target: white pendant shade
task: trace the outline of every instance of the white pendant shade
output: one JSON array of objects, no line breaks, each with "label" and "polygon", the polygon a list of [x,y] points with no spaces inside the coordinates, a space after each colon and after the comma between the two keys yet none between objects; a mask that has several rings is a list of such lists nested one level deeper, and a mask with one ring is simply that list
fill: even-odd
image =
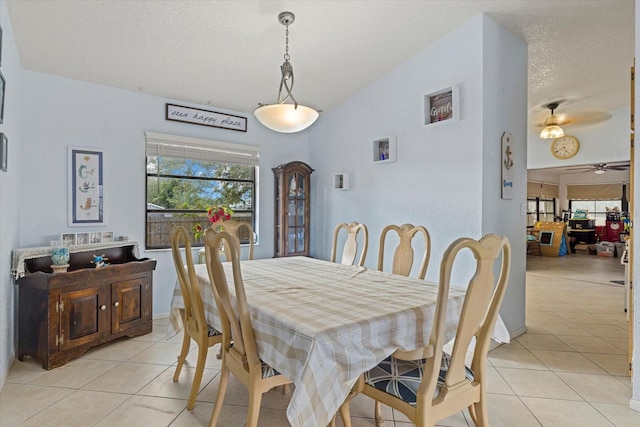
[{"label": "white pendant shade", "polygon": [[545,139],[553,139],[564,136],[564,132],[562,128],[559,126],[555,125],[551,125],[544,128],[540,134],[540,138]]},{"label": "white pendant shade", "polygon": [[259,107],[253,112],[257,119],[266,127],[275,131],[285,133],[294,133],[305,129],[313,124],[320,115],[315,109],[301,105],[288,104],[267,104]]}]

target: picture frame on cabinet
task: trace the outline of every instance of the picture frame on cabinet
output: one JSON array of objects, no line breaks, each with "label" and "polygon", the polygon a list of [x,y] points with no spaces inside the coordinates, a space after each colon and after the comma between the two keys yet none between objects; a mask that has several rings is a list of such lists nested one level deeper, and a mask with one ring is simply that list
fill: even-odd
[{"label": "picture frame on cabinet", "polygon": [[103,232],[102,233],[102,243],[110,243],[114,241],[114,235],[112,231],[105,231]]},{"label": "picture frame on cabinet", "polygon": [[90,232],[89,235],[89,243],[92,244],[102,243],[102,232]]},{"label": "picture frame on cabinet", "polygon": [[89,238],[89,233],[87,232],[83,232],[81,233],[77,233],[76,238],[77,239],[76,244],[79,245],[85,245],[90,243]]},{"label": "picture frame on cabinet", "polygon": [[8,167],[8,139],[5,133],[0,133],[0,170],[6,172]]},{"label": "picture frame on cabinet", "polygon": [[68,152],[68,227],[85,226],[105,226],[104,195],[104,169],[103,165],[104,149],[75,147],[69,146]]},{"label": "picture frame on cabinet", "polygon": [[61,236],[61,241],[64,246],[69,246],[76,245],[77,243],[76,237],[76,233],[62,233]]}]

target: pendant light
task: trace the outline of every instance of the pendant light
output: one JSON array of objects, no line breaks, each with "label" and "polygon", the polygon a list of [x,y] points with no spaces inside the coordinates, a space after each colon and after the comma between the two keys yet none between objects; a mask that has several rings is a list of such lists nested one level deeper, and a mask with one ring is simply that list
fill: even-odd
[{"label": "pendant light", "polygon": [[[281,67],[281,78],[278,96],[277,103],[273,104],[259,104],[259,107],[253,113],[261,123],[268,128],[278,132],[289,133],[297,132],[305,129],[312,125],[318,118],[319,112],[312,108],[298,104],[293,96],[292,91],[294,80],[293,69],[290,60],[288,43],[289,39],[289,25],[293,23],[295,19],[295,15],[291,12],[281,12],[278,17],[279,22],[286,27],[286,48],[284,56],[285,60]],[[282,97],[283,87],[287,93]],[[294,103],[285,103],[289,99]]]},{"label": "pendant light", "polygon": [[553,139],[558,138],[564,136],[564,130],[559,126],[560,122],[557,116],[554,115],[554,110],[558,107],[558,103],[551,103],[546,106],[551,110],[551,115],[546,118],[544,122],[545,127],[540,134],[540,138],[545,139]]}]

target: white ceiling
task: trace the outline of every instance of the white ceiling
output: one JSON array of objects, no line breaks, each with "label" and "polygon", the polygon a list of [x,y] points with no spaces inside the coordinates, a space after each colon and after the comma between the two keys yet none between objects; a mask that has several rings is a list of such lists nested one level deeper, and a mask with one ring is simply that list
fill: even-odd
[{"label": "white ceiling", "polygon": [[529,44],[529,120],[531,125],[542,122],[547,114],[544,105],[554,100],[564,100],[557,113],[573,116],[592,114],[598,115],[629,104],[629,71],[634,55],[634,0],[596,0],[402,1],[98,1],[89,0],[55,1],[8,0],[7,4],[22,66],[27,69],[205,105],[251,113],[259,102],[272,103],[276,100],[284,51],[284,27],[276,20],[280,11],[289,10],[296,14],[296,20],[290,27],[290,54],[295,73],[294,95],[300,103],[327,111],[480,12],[485,12]]}]

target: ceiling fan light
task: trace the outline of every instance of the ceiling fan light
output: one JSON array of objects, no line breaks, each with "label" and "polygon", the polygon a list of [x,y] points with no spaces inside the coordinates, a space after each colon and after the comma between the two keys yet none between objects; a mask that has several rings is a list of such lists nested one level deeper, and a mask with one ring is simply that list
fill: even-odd
[{"label": "ceiling fan light", "polygon": [[555,125],[551,125],[544,128],[540,134],[540,138],[545,139],[553,139],[564,136],[564,132],[562,128],[559,126]]},{"label": "ceiling fan light", "polygon": [[607,171],[604,169],[597,169],[593,171],[595,172],[593,173],[598,174],[603,174]]},{"label": "ceiling fan light", "polygon": [[301,105],[288,104],[268,104],[259,107],[253,112],[257,119],[266,127],[277,132],[286,133],[294,133],[305,129],[312,125],[319,117],[319,113],[315,109]]}]

